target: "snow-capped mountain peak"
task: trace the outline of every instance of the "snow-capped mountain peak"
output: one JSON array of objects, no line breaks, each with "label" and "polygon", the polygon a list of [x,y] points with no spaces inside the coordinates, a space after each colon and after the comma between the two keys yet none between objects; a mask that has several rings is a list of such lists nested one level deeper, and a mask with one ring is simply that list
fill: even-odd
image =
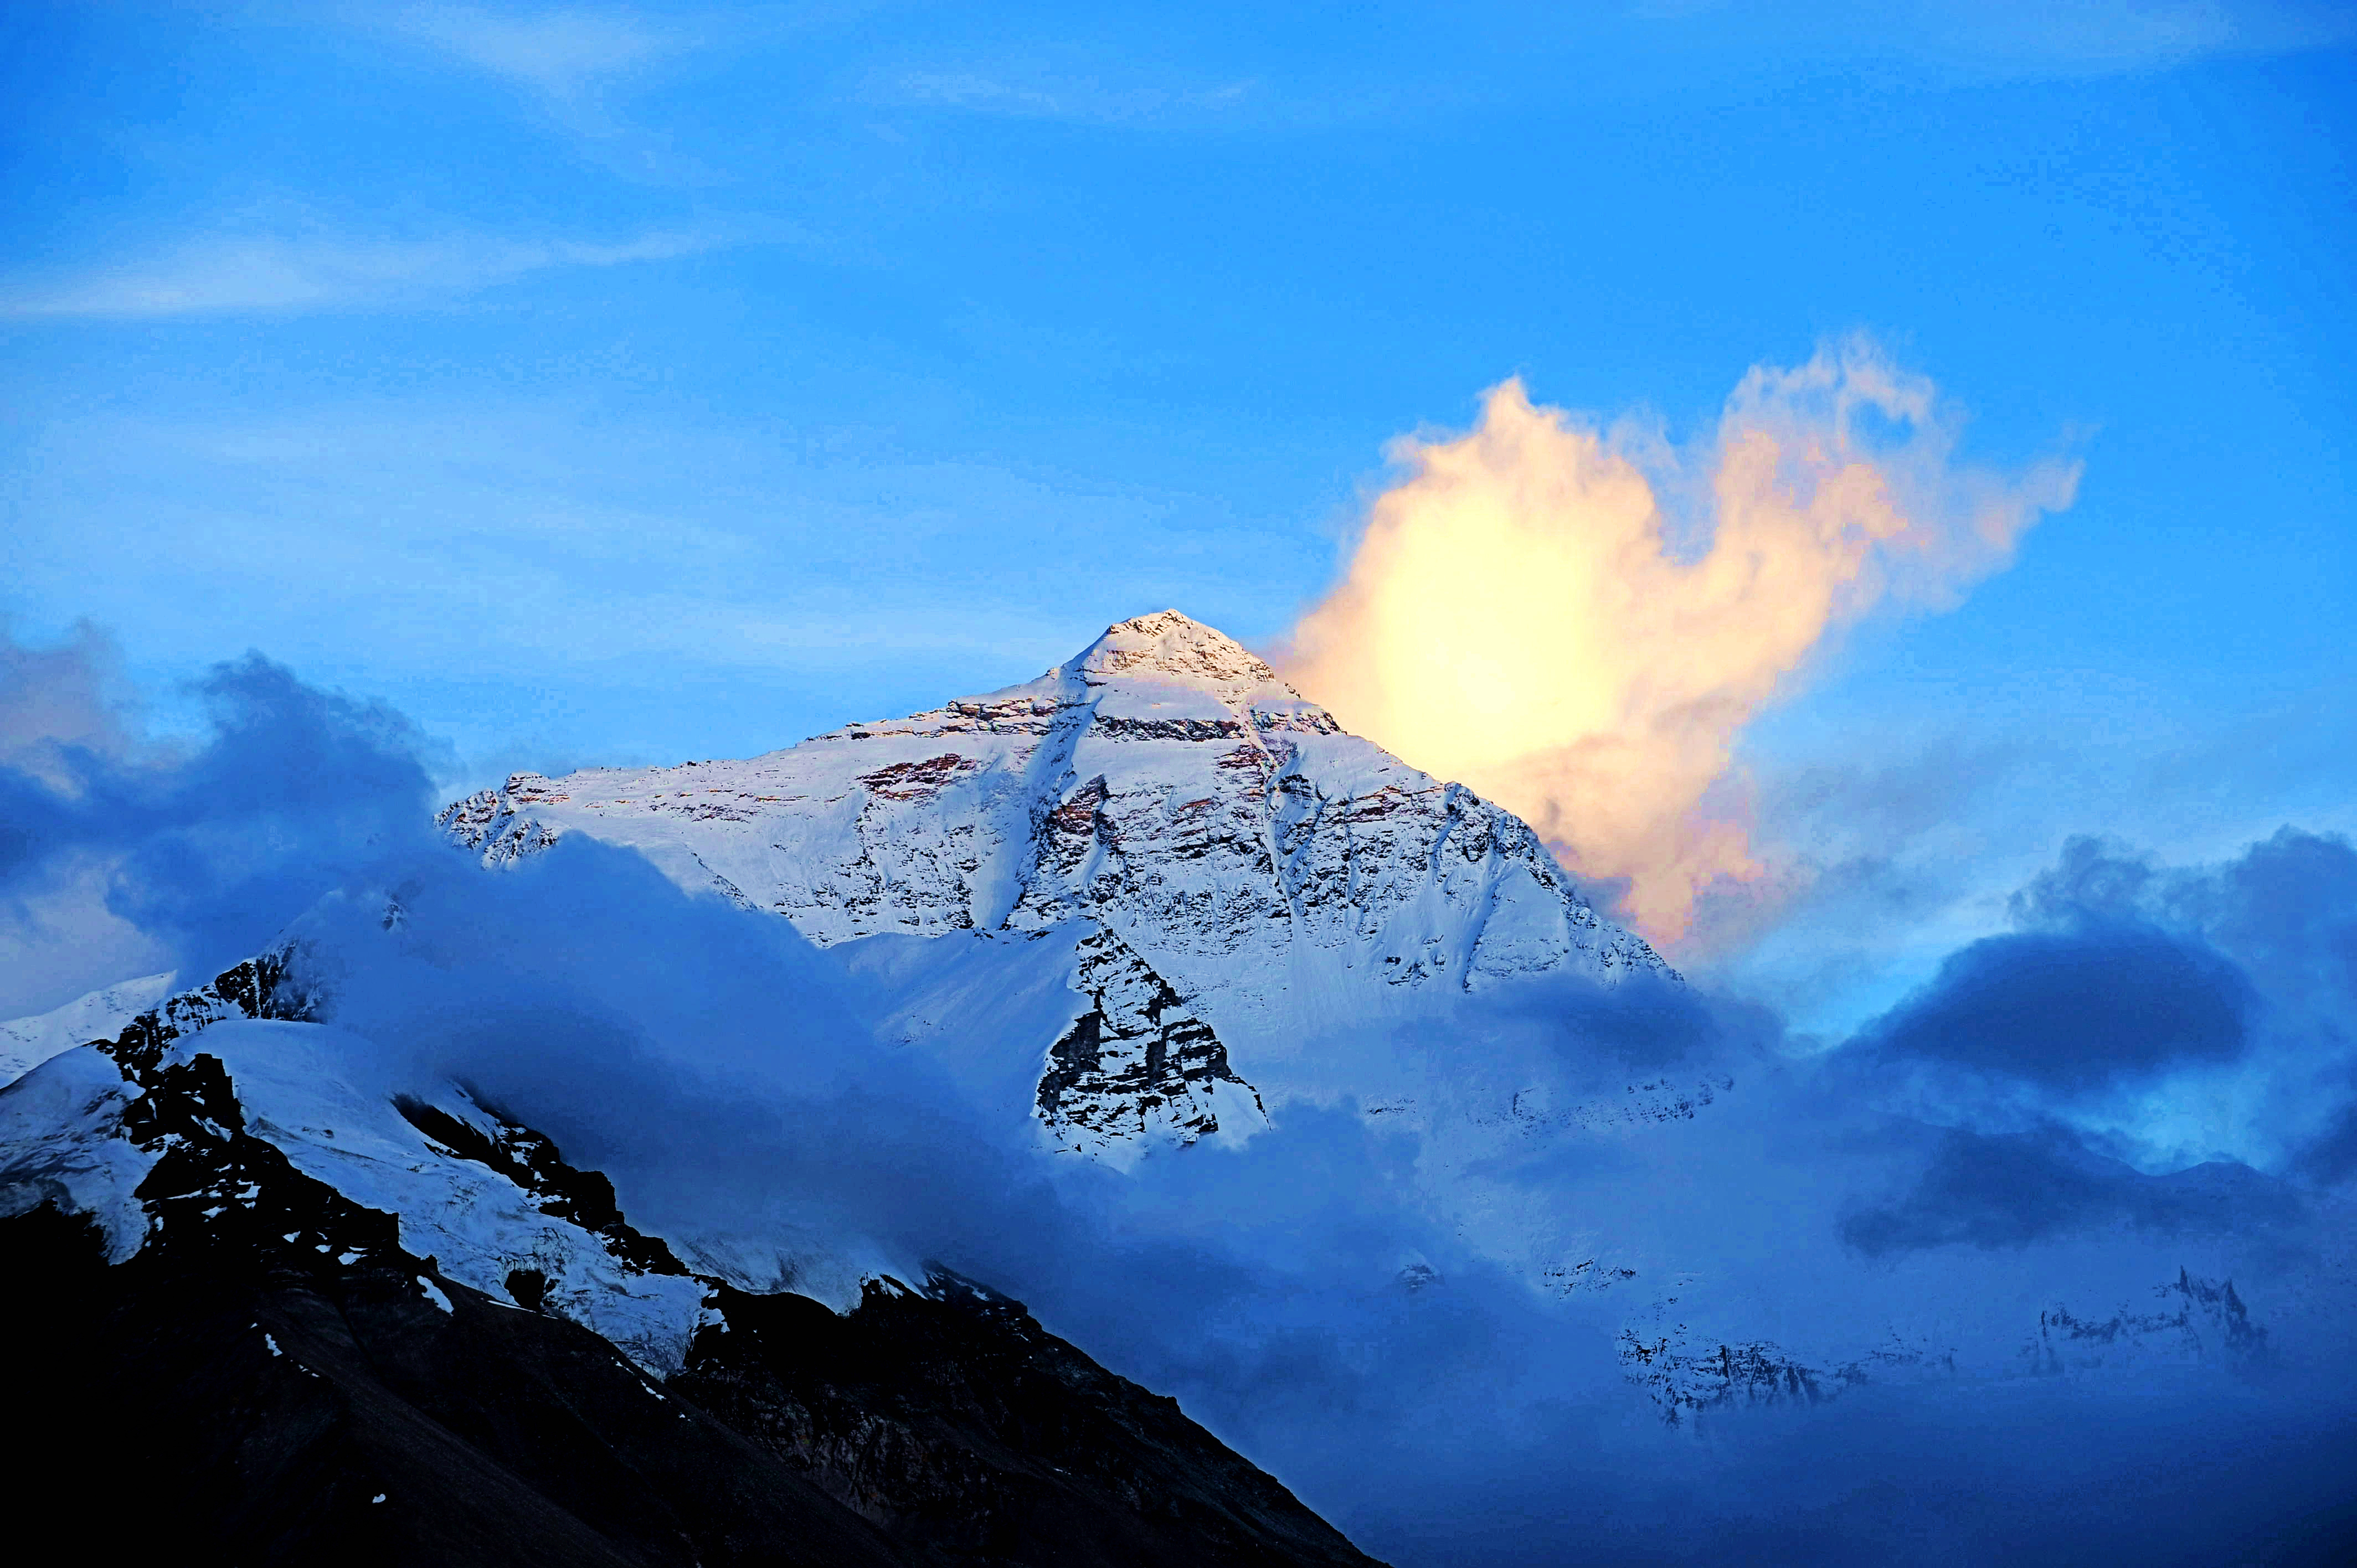
[{"label": "snow-capped mountain peak", "polygon": [[[1114,625],[1078,655],[1031,682],[891,721],[850,725],[765,757],[649,769],[587,769],[558,780],[527,774],[447,807],[439,821],[452,840],[499,866],[576,833],[640,849],[681,885],[784,917],[821,947],[885,937],[1039,936],[1072,928],[1066,1017],[1043,1021],[1034,1047],[1039,1119],[1053,1140],[1073,1149],[1157,1139],[1182,1144],[1259,1123],[1266,1091],[1335,1092],[1328,1064],[1298,1063],[1301,1040],[1348,1018],[1556,970],[1608,983],[1633,972],[1669,973],[1647,943],[1598,918],[1527,824],[1461,787],[1429,777],[1355,736],[1225,635],[1170,609]],[[1163,1026],[1146,1018],[1085,1038],[1132,1042],[1139,1059],[1117,1067],[1072,1058],[1072,1026],[1106,1009],[1109,965],[1123,968],[1122,993],[1172,998],[1202,1032],[1183,1054],[1162,1050]],[[1102,1076],[1121,1105],[1089,1089],[1089,1128],[1060,1120],[1059,1103]],[[1197,1101],[1230,1082],[1218,1117]],[[1201,1081],[1173,1078],[1182,1056]]]},{"label": "snow-capped mountain peak", "polygon": [[1303,699],[1284,683],[1267,663],[1223,634],[1171,608],[1114,625],[1064,668],[1092,682],[1119,678],[1157,678],[1201,684],[1223,694],[1236,693],[1247,698],[1269,693],[1297,703]]},{"label": "snow-capped mountain peak", "polygon": [[[848,725],[813,740],[868,740],[892,734],[946,735],[974,725],[994,731],[1024,725],[1026,718],[1086,709],[1096,721],[1090,727],[1132,738],[1146,736],[1202,739],[1209,733],[1240,737],[1267,730],[1336,733],[1340,727],[1328,712],[1282,682],[1270,665],[1225,635],[1172,608],[1112,625],[1082,651],[1032,681],[898,720]],[[907,788],[905,781],[892,780],[885,788]],[[1201,725],[1231,726],[1206,733]]]}]

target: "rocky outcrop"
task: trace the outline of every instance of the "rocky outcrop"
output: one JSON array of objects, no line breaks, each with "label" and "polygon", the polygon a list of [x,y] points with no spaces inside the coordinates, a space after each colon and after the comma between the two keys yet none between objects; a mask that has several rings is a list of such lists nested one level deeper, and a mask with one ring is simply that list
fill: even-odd
[{"label": "rocky outcrop", "polygon": [[600,1173],[576,1170],[564,1162],[553,1139],[486,1108],[477,1107],[489,1129],[415,1099],[404,1097],[394,1102],[402,1117],[448,1154],[483,1165],[513,1183],[535,1203],[542,1213],[570,1222],[595,1238],[608,1253],[639,1273],[683,1275],[689,1272],[665,1243],[630,1226],[621,1214],[611,1182]]},{"label": "rocky outcrop", "polygon": [[1113,932],[1101,928],[1079,943],[1072,987],[1089,996],[1092,1005],[1052,1046],[1038,1090],[1038,1114],[1058,1145],[1077,1152],[1093,1152],[1141,1135],[1184,1147],[1220,1131],[1220,1110],[1260,1120],[1265,1114],[1256,1091],[1231,1069],[1226,1050],[1210,1026],[1193,1015],[1168,983]]},{"label": "rocky outcrop", "polygon": [[1674,1298],[1658,1305],[1648,1324],[1624,1326],[1618,1337],[1618,1353],[1625,1379],[1643,1391],[1666,1425],[1687,1425],[1708,1414],[1763,1406],[1818,1403],[1874,1382],[1913,1381],[1955,1374],[1953,1354],[1927,1343],[1910,1343],[1894,1337],[1840,1361],[1819,1365],[1766,1339],[1722,1338],[1666,1318]]},{"label": "rocky outcrop", "polygon": [[552,846],[558,836],[557,831],[531,815],[534,807],[561,804],[570,798],[549,788],[542,775],[521,773],[510,776],[503,789],[480,790],[445,807],[436,815],[436,825],[454,843],[479,854],[487,865],[506,865]]},{"label": "rocky outcrop", "polygon": [[113,1040],[97,1042],[135,1082],[157,1066],[170,1043],[223,1020],[238,1018],[301,1021],[317,1017],[325,994],[315,979],[300,972],[301,944],[287,940],[221,973],[204,985],[175,994],[133,1018]]},{"label": "rocky outcrop", "polygon": [[326,1252],[249,1224],[190,1225],[176,1214],[135,1260],[109,1268],[95,1230],[48,1206],[0,1224],[14,1289],[0,1305],[9,1343],[44,1347],[12,1372],[5,1398],[12,1431],[42,1434],[17,1457],[13,1479],[49,1519],[91,1531],[91,1554],[121,1561],[414,1565],[898,1564],[921,1561],[715,1418],[658,1388],[608,1343],[571,1323],[496,1303],[378,1239],[361,1253],[353,1217],[285,1171],[259,1170],[274,1223],[296,1224],[308,1209],[340,1229]]},{"label": "rocky outcrop", "polygon": [[113,1038],[132,1018],[155,1007],[171,994],[174,974],[167,972],[120,983],[85,994],[43,1015],[0,1023],[0,1087],[52,1056],[101,1038]]},{"label": "rocky outcrop", "polygon": [[2053,1304],[2040,1312],[2036,1336],[2024,1346],[2023,1358],[2035,1370],[2050,1374],[2122,1366],[2218,1363],[2245,1367],[2267,1356],[2267,1331],[2255,1321],[2233,1282],[2200,1278],[2180,1268],[2178,1278],[2152,1288],[2150,1302],[2140,1309],[2126,1304],[2104,1315],[2074,1313],[2066,1304]]},{"label": "rocky outcrop", "polygon": [[1502,1115],[1479,1118],[1532,1135],[1556,1129],[1592,1132],[1641,1128],[1666,1122],[1691,1120],[1735,1088],[1733,1077],[1724,1074],[1697,1080],[1660,1077],[1627,1083],[1620,1095],[1560,1103],[1553,1091],[1536,1087],[1513,1092]]},{"label": "rocky outcrop", "polygon": [[[1656,1305],[1649,1321],[1622,1327],[1618,1337],[1619,1357],[1626,1379],[1644,1391],[1665,1423],[1684,1425],[1708,1412],[1763,1405],[1818,1402],[1870,1383],[1955,1375],[1954,1351],[1894,1337],[1840,1361],[1817,1364],[1765,1339],[1720,1338],[1674,1319],[1673,1296]],[[2045,1307],[2019,1352],[2023,1369],[2041,1375],[2120,1370],[2161,1365],[2246,1370],[2268,1356],[2268,1337],[2231,1282],[2203,1279],[2180,1267],[2177,1279],[2153,1287],[2149,1305],[2125,1305],[2100,1316],[2075,1312],[2061,1303]]]},{"label": "rocky outcrop", "polygon": [[1768,1341],[1723,1342],[1689,1348],[1672,1335],[1645,1336],[1631,1328],[1622,1329],[1618,1345],[1625,1375],[1651,1396],[1663,1420],[1673,1426],[1685,1423],[1703,1412],[1755,1405],[1817,1402],[1848,1386],[1842,1377],[1810,1367]]}]

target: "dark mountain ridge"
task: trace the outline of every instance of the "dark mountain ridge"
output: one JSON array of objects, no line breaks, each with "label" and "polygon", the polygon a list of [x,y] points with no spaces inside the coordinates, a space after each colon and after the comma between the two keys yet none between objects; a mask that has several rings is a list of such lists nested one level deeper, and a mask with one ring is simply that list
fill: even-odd
[{"label": "dark mountain ridge", "polygon": [[[93,1520],[121,1552],[245,1563],[530,1564],[1364,1564],[1370,1561],[1286,1490],[1157,1396],[1105,1370],[996,1292],[942,1271],[917,1285],[874,1279],[848,1314],[792,1294],[758,1295],[688,1272],[664,1242],[628,1225],[604,1176],[566,1165],[552,1140],[488,1112],[495,1134],[422,1102],[399,1107],[441,1154],[493,1170],[637,1272],[694,1278],[707,1291],[705,1315],[680,1369],[660,1381],[606,1339],[540,1305],[528,1270],[509,1278],[516,1305],[443,1275],[435,1258],[404,1251],[398,1218],[352,1201],[251,1130],[224,1062],[180,1037],[229,1017],[304,1013],[282,954],[225,972],[193,1005],[145,1014],[97,1049],[124,1075],[117,1135],[155,1158],[135,1192],[146,1231],[130,1258],[112,1264],[102,1227],[50,1197],[0,1222],[13,1287],[0,1303],[0,1329],[21,1353],[5,1401],[13,1430],[37,1435],[18,1478],[53,1518]],[[39,1071],[0,1097],[29,1092]]]}]

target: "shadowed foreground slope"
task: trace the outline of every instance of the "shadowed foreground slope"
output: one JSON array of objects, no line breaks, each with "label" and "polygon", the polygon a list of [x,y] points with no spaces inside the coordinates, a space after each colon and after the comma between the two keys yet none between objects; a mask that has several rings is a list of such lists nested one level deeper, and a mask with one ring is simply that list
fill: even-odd
[{"label": "shadowed foreground slope", "polygon": [[[754,1295],[716,1283],[683,1369],[661,1384],[595,1332],[461,1284],[401,1247],[399,1222],[296,1169],[274,1144],[249,1132],[229,1075],[216,1057],[145,1069],[124,1131],[162,1154],[136,1191],[150,1228],[135,1254],[110,1266],[101,1227],[47,1203],[0,1222],[11,1287],[0,1300],[0,1332],[16,1351],[4,1418],[27,1443],[15,1477],[28,1510],[180,1562],[468,1564],[1366,1564],[1369,1561],[1283,1488],[1157,1396],[1104,1370],[1002,1296],[943,1273],[919,1289],[877,1281],[847,1316],[796,1295]],[[512,1126],[479,1164],[508,1165],[569,1209],[611,1189],[527,1129]],[[685,1273],[661,1241],[629,1230],[617,1211],[607,1227],[660,1272]]]}]

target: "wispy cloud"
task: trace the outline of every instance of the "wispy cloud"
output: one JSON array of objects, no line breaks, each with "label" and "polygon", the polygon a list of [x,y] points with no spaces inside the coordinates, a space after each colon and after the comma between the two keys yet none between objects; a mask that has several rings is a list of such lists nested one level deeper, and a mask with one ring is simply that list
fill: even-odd
[{"label": "wispy cloud", "polygon": [[2329,46],[2357,35],[2357,20],[2343,5],[2319,5],[2308,0],[1936,0],[1920,12],[1920,44],[1932,58],[1980,72],[2014,77],[2095,76],[2166,70],[2216,56],[2276,54]]},{"label": "wispy cloud", "polygon": [[2168,70],[2220,56],[2279,54],[2332,46],[2357,37],[2357,14],[2337,0],[1897,0],[1896,4],[1738,7],[1730,0],[1637,0],[1630,14],[1654,27],[1648,44],[1672,46],[1707,38],[1717,45],[1748,40],[1758,28],[1790,56],[1873,61],[1980,80],[2031,80],[2107,76]]},{"label": "wispy cloud", "polygon": [[877,106],[940,109],[1014,118],[1066,120],[1094,124],[1119,124],[1191,115],[1214,114],[1248,103],[1256,84],[1247,80],[1207,87],[1183,88],[1147,84],[1119,85],[1088,75],[1045,72],[998,72],[963,69],[907,70],[872,74],[863,85],[861,99]]},{"label": "wispy cloud", "polygon": [[99,263],[83,271],[50,276],[0,279],[0,318],[153,317],[204,314],[280,313],[416,303],[467,293],[536,273],[567,267],[603,267],[688,256],[734,242],[734,236],[684,231],[651,233],[618,242],[522,241],[462,234],[419,240],[384,240],[327,236],[237,235],[201,237],[146,256]]},{"label": "wispy cloud", "polygon": [[1523,102],[1561,102],[1570,81],[1587,97],[1652,96],[1718,81],[1857,70],[1935,82],[2093,79],[2167,70],[2215,58],[2294,53],[2357,40],[2357,10],[2338,0],[1634,0],[1623,7],[1570,6],[1507,21],[1495,7],[1476,7],[1477,21],[1307,26],[1283,48],[1257,40],[1219,46],[1188,64],[1137,65],[1158,58],[1143,47],[1115,57],[1076,53],[1070,39],[1014,33],[973,53],[879,61],[856,78],[854,100],[870,107],[1094,124],[1289,125],[1387,120]]},{"label": "wispy cloud", "polygon": [[656,22],[636,12],[615,9],[561,8],[518,15],[456,5],[421,5],[404,8],[379,24],[474,67],[562,102],[573,100],[653,64],[694,51],[705,42],[698,28],[685,24]]},{"label": "wispy cloud", "polygon": [[578,152],[626,178],[664,185],[709,186],[726,181],[720,170],[680,151],[666,130],[640,123],[635,110],[641,96],[683,70],[701,70],[758,53],[794,30],[803,14],[794,8],[763,5],[666,14],[619,6],[570,6],[513,11],[431,3],[382,11],[362,8],[345,14],[344,24],[397,47],[416,50],[510,95],[533,119],[573,140]]}]

